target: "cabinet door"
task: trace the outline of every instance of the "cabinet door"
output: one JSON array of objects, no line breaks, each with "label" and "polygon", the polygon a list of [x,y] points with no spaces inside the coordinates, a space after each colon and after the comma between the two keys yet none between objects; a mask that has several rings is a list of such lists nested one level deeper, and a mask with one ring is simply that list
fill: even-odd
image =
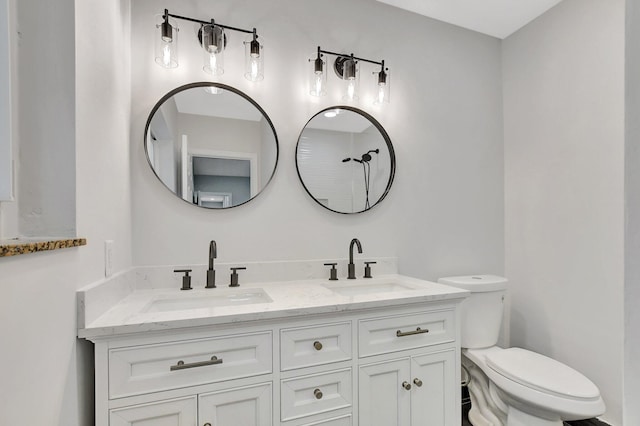
[{"label": "cabinet door", "polygon": [[110,411],[110,426],[196,426],[197,406],[196,396],[193,397],[171,400],[148,404],[134,406],[118,409],[114,409]]},{"label": "cabinet door", "polygon": [[408,358],[366,365],[359,367],[359,424],[369,426],[409,426],[410,416],[411,391],[403,387],[404,382],[410,383],[410,362]]},{"label": "cabinet door", "polygon": [[412,357],[411,364],[411,381],[412,387],[411,406],[412,426],[427,425],[454,426],[456,409],[455,402],[455,392],[459,392],[455,379],[455,351],[451,350]]},{"label": "cabinet door", "polygon": [[232,389],[199,395],[199,416],[200,424],[208,423],[212,426],[272,426],[272,383],[264,383],[259,385]]}]

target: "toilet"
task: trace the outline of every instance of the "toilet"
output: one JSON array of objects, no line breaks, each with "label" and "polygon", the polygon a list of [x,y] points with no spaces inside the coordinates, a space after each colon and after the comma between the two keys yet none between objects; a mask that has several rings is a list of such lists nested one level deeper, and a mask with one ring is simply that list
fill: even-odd
[{"label": "toilet", "polygon": [[468,373],[468,387],[472,404],[468,420],[475,426],[562,426],[564,421],[578,420],[596,417],[604,413],[605,405],[595,384],[575,370],[555,360],[528,350],[517,348],[501,348],[497,346],[503,314],[503,306],[507,283],[506,278],[490,275],[477,275],[440,278],[437,282],[470,291],[471,295],[461,305],[461,340],[463,373]]}]

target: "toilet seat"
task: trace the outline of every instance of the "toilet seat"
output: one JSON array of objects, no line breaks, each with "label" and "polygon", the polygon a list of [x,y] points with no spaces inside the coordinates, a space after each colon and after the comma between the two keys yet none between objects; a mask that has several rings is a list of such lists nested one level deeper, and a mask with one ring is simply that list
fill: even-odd
[{"label": "toilet seat", "polygon": [[534,352],[519,348],[510,348],[491,353],[486,356],[487,366],[504,377],[532,389],[561,398],[571,399],[580,401],[589,400],[597,400],[600,396],[597,386],[583,375],[570,367],[555,360]]}]

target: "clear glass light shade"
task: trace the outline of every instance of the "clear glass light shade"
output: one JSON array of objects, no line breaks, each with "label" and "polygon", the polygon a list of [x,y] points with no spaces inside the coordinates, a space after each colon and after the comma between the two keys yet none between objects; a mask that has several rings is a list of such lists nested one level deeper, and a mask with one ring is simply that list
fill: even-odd
[{"label": "clear glass light shade", "polygon": [[321,58],[316,58],[309,61],[310,65],[310,69],[309,74],[310,77],[309,82],[309,93],[314,96],[324,96],[326,93],[327,76],[327,72],[326,61]]},{"label": "clear glass light shade", "polygon": [[264,46],[256,40],[253,40],[244,42],[245,46],[245,78],[250,81],[260,81],[264,79]]},{"label": "clear glass light shade", "polygon": [[342,99],[346,101],[354,101],[358,99],[359,95],[359,68],[358,61],[354,59],[346,59],[343,64],[343,71],[342,76],[344,88],[344,93]]},{"label": "clear glass light shade", "polygon": [[224,72],[224,59],[225,37],[223,28],[215,25],[208,24],[202,26],[201,35],[202,33],[203,61],[203,70],[208,73],[214,75],[222,75]]},{"label": "clear glass light shade", "polygon": [[384,104],[390,102],[390,76],[388,70],[383,70],[385,71],[374,72],[374,79],[375,83],[374,90],[374,104]]},{"label": "clear glass light shade", "polygon": [[178,37],[179,29],[172,17],[165,20],[163,15],[158,15],[156,26],[157,31],[157,35],[155,38],[155,62],[159,65],[165,68],[174,68],[178,67]]}]

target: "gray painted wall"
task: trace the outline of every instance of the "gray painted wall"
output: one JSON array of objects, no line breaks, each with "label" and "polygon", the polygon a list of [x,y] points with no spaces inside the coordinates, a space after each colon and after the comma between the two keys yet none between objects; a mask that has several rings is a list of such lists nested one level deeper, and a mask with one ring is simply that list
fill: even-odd
[{"label": "gray painted wall", "polygon": [[598,385],[607,405],[606,419],[616,426],[622,423],[624,325],[623,321],[624,291],[624,0],[566,0],[503,42],[505,188],[506,276],[510,279],[511,307],[511,344],[531,349],[552,357],[579,370]]},{"label": "gray painted wall", "polygon": [[[243,78],[243,36],[231,32],[226,53],[224,75],[217,80],[246,92],[267,111],[277,130],[281,147],[278,169],[270,186],[257,198],[244,206],[224,211],[209,211],[186,205],[164,189],[147,166],[141,147],[132,143],[134,251],[136,265],[204,263],[209,239],[217,239],[221,261],[330,258],[347,255],[348,243],[355,236],[363,242],[364,256],[399,256],[402,273],[432,279],[451,274],[479,272],[503,273],[503,187],[501,81],[499,40],[367,0],[311,2],[288,0],[225,0],[214,3],[170,1],[161,7],[153,0],[136,0],[132,5],[132,53],[135,60],[132,65],[132,141],[140,139],[149,110],[162,95],[177,86],[205,78],[200,65],[201,52],[187,30],[181,34],[182,67],[165,71],[153,62],[153,16],[166,7],[187,16],[214,17],[218,21],[249,28],[256,26],[265,43],[265,81],[254,85]],[[372,70],[363,66],[360,101],[354,105],[373,115],[388,131],[396,149],[398,168],[395,182],[387,199],[368,213],[356,215],[340,215],[327,211],[310,199],[298,179],[295,164],[295,147],[302,128],[314,114],[326,107],[342,103],[337,80],[331,78],[328,96],[318,100],[308,95],[308,61],[320,43],[325,49],[354,52],[365,57],[384,58],[393,71],[392,104],[382,108],[371,105],[373,93],[366,89]],[[394,37],[379,37],[379,22],[385,22],[385,31]]]},{"label": "gray painted wall", "polygon": [[640,388],[637,383],[640,376],[640,311],[638,307],[640,303],[640,158],[640,88],[640,43],[640,6],[636,0],[626,0],[626,65],[625,92],[626,96],[625,119],[625,226],[624,313],[625,336],[624,373],[623,424],[628,425],[640,424]]}]

